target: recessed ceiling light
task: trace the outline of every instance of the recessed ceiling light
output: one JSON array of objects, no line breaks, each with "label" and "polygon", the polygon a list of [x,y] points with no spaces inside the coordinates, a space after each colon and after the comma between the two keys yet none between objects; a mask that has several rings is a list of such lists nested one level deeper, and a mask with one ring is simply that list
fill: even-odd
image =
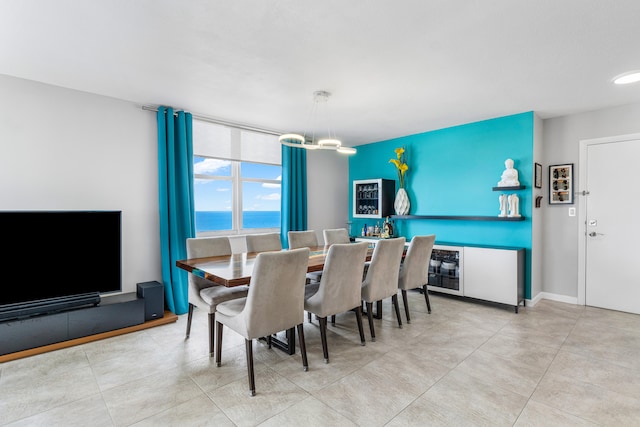
[{"label": "recessed ceiling light", "polygon": [[622,85],[623,84],[628,84],[638,82],[640,81],[640,71],[636,70],[637,71],[632,71],[624,73],[618,76],[613,79],[613,83],[616,84]]}]

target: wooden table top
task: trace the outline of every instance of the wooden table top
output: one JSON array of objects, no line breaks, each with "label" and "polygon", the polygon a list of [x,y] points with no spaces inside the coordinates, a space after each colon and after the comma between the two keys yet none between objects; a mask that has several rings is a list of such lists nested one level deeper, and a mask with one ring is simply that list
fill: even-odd
[{"label": "wooden table top", "polygon": [[[249,284],[253,270],[254,264],[258,253],[254,252],[252,253],[239,253],[230,255],[211,257],[182,260],[176,261],[176,266],[195,275],[206,279],[223,286],[231,287]],[[319,246],[310,248],[310,253],[308,267],[308,272],[323,271],[325,261],[329,246]],[[370,260],[373,251],[370,247],[367,254],[367,260]]]}]

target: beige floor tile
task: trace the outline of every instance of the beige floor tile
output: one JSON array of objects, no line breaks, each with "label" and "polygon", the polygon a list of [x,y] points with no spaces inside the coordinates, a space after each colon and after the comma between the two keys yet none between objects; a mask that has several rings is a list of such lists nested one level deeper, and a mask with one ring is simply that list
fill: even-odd
[{"label": "beige floor tile", "polygon": [[545,373],[547,366],[537,366],[515,359],[511,359],[481,350],[478,350],[464,360],[453,371],[453,372],[470,376],[477,378],[485,382],[528,397],[532,394],[539,381]]},{"label": "beige floor tile", "polygon": [[202,395],[158,413],[132,425],[136,427],[149,427],[168,426],[172,427],[195,426],[204,427],[208,426],[215,427],[232,427],[236,425],[206,396]]},{"label": "beige floor tile", "polygon": [[512,337],[499,333],[492,337],[478,349],[486,352],[523,363],[528,366],[532,366],[547,369],[558,352],[558,348],[545,346],[527,341],[512,338]]},{"label": "beige floor tile", "polygon": [[19,385],[34,378],[55,377],[85,367],[89,367],[89,361],[82,346],[76,346],[47,353],[41,354],[26,358],[14,360],[0,365],[2,369],[0,377],[0,388],[10,387],[14,384]]},{"label": "beige floor tile", "polygon": [[213,402],[238,426],[254,426],[276,415],[309,396],[306,392],[289,380],[264,365],[259,365],[255,370],[256,396],[250,396],[248,381],[246,377],[218,388],[208,393]]},{"label": "beige floor tile", "polygon": [[66,404],[12,423],[7,424],[7,426],[16,427],[48,426],[83,427],[87,426],[98,427],[110,427],[114,425],[104,401],[99,393],[95,395]]},{"label": "beige floor tile", "polygon": [[464,417],[464,419],[477,420],[478,425],[487,425],[487,421],[495,425],[512,425],[515,421],[527,402],[527,398],[519,394],[453,370],[427,391],[421,398],[435,405],[439,408],[437,413],[441,416],[447,412],[451,412],[457,416]]},{"label": "beige floor tile", "polygon": [[92,365],[92,369],[99,386],[102,391],[143,378],[177,368],[177,365],[169,358],[161,352],[157,352],[149,354],[145,354],[144,363],[144,369],[140,364],[140,355],[135,353],[127,352],[117,357],[111,358]]},{"label": "beige floor tile", "polygon": [[173,370],[140,379],[103,391],[103,396],[114,421],[117,426],[129,425],[205,394],[193,381],[190,377],[177,370]]},{"label": "beige floor tile", "polygon": [[309,397],[295,404],[278,414],[260,424],[260,427],[302,426],[307,427],[342,426],[343,427],[355,426],[357,425],[313,397]]},{"label": "beige floor tile", "polygon": [[543,378],[531,399],[536,402],[542,403],[601,425],[630,426],[638,425],[640,418],[640,400],[622,395],[591,384],[549,373]]},{"label": "beige floor tile", "polygon": [[468,411],[461,411],[454,407],[445,405],[443,406],[433,402],[423,395],[417,399],[390,421],[385,427],[430,426],[439,427],[462,426],[469,427],[476,426],[483,427],[512,426],[508,419],[488,419]]},{"label": "beige floor tile", "polygon": [[437,364],[428,359],[417,357],[414,354],[388,353],[336,382],[315,393],[313,395],[341,414],[357,424],[370,426],[383,425],[423,393],[436,381],[447,372],[447,368]]},{"label": "beige floor tile", "polygon": [[631,397],[640,398],[640,370],[632,370],[604,360],[588,357],[578,354],[566,351],[561,351],[550,366],[548,373],[575,379],[604,388],[605,389]]},{"label": "beige floor tile", "polygon": [[537,427],[541,426],[550,427],[592,426],[594,427],[599,425],[554,408],[534,401],[529,401],[520,415],[517,421],[514,425],[516,427]]},{"label": "beige floor tile", "polygon": [[[243,345],[223,350],[221,360],[221,366],[217,368],[215,359],[207,356],[194,361],[182,368],[182,371],[189,375],[194,381],[203,391],[208,392],[238,380],[247,378],[246,352],[244,343]],[[254,359],[254,367],[259,367],[262,363]]]},{"label": "beige floor tile", "polygon": [[309,370],[305,372],[301,369],[301,364],[298,358],[283,361],[271,367],[308,392],[314,392],[322,389],[364,366],[382,356],[372,343],[365,346],[352,347],[337,354],[330,353],[330,363],[326,364],[324,362],[321,350],[308,354]]},{"label": "beige floor tile", "polygon": [[67,371],[53,375],[40,376],[36,373],[32,377],[24,378],[20,383],[14,382],[5,386],[0,383],[0,425],[34,415],[99,393],[99,389],[90,367],[85,366],[71,371]]}]

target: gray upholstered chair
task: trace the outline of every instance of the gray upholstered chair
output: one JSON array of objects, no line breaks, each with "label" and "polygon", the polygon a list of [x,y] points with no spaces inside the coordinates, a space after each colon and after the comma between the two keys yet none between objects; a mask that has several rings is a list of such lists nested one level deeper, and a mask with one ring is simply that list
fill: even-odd
[{"label": "gray upholstered chair", "polygon": [[[316,234],[314,230],[308,230],[304,231],[288,231],[288,239],[289,249],[293,249],[305,247],[311,248],[319,246]],[[311,283],[319,283],[321,276],[321,272],[312,272],[307,274],[306,276]]]},{"label": "gray upholstered chair", "polygon": [[350,243],[350,237],[348,231],[344,228],[337,229],[324,229],[323,234],[325,245],[330,245],[338,243]]},{"label": "gray upholstered chair", "polygon": [[282,246],[279,233],[268,233],[266,234],[254,234],[245,236],[246,240],[247,252],[257,252],[274,251],[278,251],[282,250]]},{"label": "gray upholstered chair", "polygon": [[330,247],[327,254],[320,282],[316,284],[310,284],[305,287],[305,298],[304,309],[310,313],[315,314],[319,321],[324,359],[325,363],[329,362],[326,330],[327,332],[327,317],[340,313],[353,310],[355,312],[362,345],[366,345],[362,323],[361,288],[361,280],[368,247],[366,242],[350,244],[335,244]]},{"label": "gray upholstered chair", "polygon": [[309,255],[308,247],[288,251],[259,253],[256,258],[247,297],[222,303],[217,306],[218,315],[216,321],[217,334],[216,365],[220,367],[223,330],[223,324],[245,338],[250,395],[255,395],[255,385],[253,363],[253,339],[267,336],[297,326],[303,366],[306,372],[308,367],[303,327],[304,311],[305,278]]},{"label": "gray upholstered chair", "polygon": [[411,241],[400,269],[398,283],[398,287],[401,291],[407,320],[410,324],[410,316],[407,297],[407,290],[418,288],[422,288],[427,306],[428,313],[432,313],[427,288],[429,263],[436,236],[434,235],[427,235],[425,236],[414,236]]},{"label": "gray upholstered chair", "polygon": [[[215,319],[216,308],[219,303],[233,299],[245,297],[248,290],[247,286],[229,287],[221,286],[203,278],[190,274],[188,276],[188,297],[189,305],[186,334],[189,339],[193,314],[194,306],[208,310],[209,340],[209,353],[212,358],[214,353]],[[187,252],[187,256],[189,259],[228,255],[232,253],[230,243],[228,237],[208,237],[204,238],[188,238],[186,242]]]},{"label": "gray upholstered chair", "polygon": [[391,296],[394,305],[399,328],[403,328],[402,327],[397,296],[398,287],[397,286],[400,266],[404,249],[405,237],[380,240],[376,245],[369,264],[365,278],[362,284],[362,300],[366,303],[367,309],[367,314],[372,341],[375,341],[375,334],[372,311],[374,302],[380,301]]},{"label": "gray upholstered chair", "polygon": [[319,246],[316,234],[314,230],[308,230],[304,231],[288,231],[288,237],[289,249],[294,249],[298,248],[307,247],[311,248],[314,247]]}]

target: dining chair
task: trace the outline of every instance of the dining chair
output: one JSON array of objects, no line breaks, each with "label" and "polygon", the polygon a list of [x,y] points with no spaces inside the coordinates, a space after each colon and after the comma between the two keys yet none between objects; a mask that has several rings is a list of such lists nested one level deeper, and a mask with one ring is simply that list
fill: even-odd
[{"label": "dining chair", "polygon": [[274,251],[278,251],[282,250],[282,246],[279,233],[267,233],[265,234],[251,234],[245,236],[246,242],[247,252],[257,252]]},{"label": "dining chair", "polygon": [[404,249],[405,238],[403,237],[388,239],[382,239],[378,241],[373,252],[367,271],[366,276],[362,284],[362,301],[366,302],[367,314],[371,336],[371,340],[375,342],[375,334],[373,318],[373,303],[391,297],[394,305],[399,328],[403,328],[402,327],[397,296],[399,271]]},{"label": "dining chair", "polygon": [[308,371],[308,366],[303,327],[304,315],[305,278],[309,255],[308,247],[288,251],[259,253],[256,258],[246,298],[235,299],[217,305],[216,333],[217,337],[216,358],[216,366],[221,367],[223,325],[233,330],[245,338],[246,356],[250,393],[251,397],[255,395],[255,386],[253,356],[253,339],[264,337],[290,328],[297,327],[304,371]]},{"label": "dining chair", "polygon": [[410,323],[410,316],[406,290],[418,288],[422,288],[425,297],[428,313],[432,313],[427,289],[429,264],[436,236],[434,235],[427,235],[425,236],[414,236],[410,243],[403,262],[400,268],[398,282],[398,287],[401,291],[407,322]]},{"label": "dining chair", "polygon": [[289,249],[294,249],[304,247],[315,247],[319,246],[316,233],[314,230],[307,230],[305,231],[288,231],[288,237]]},{"label": "dining chair", "polygon": [[[288,231],[288,239],[289,249],[295,249],[305,247],[311,248],[319,246],[316,233],[314,230],[308,230],[304,231]],[[321,276],[321,272],[310,272],[312,273],[307,273],[306,277],[308,278],[310,283],[319,283]]]},{"label": "dining chair", "polygon": [[315,314],[319,321],[323,353],[325,363],[329,363],[327,339],[327,317],[349,311],[355,311],[357,323],[361,340],[361,345],[365,345],[365,340],[362,322],[361,289],[362,274],[369,244],[365,242],[351,244],[335,244],[330,247],[327,254],[320,282],[316,284],[310,284],[305,287],[305,299],[304,308],[307,312]]},{"label": "dining chair", "polygon": [[350,237],[348,231],[344,228],[337,229],[324,229],[323,234],[325,245],[330,245],[338,243],[350,243]]},{"label": "dining chair", "polygon": [[[217,305],[226,301],[244,297],[247,296],[248,286],[227,287],[219,285],[190,273],[188,276],[188,298],[189,304],[186,334],[186,340],[190,335],[194,306],[208,310],[209,346],[209,353],[212,358],[214,354],[215,316]],[[205,238],[190,238],[186,239],[187,255],[189,259],[228,255],[232,254],[230,243],[228,237],[207,237]]]}]

